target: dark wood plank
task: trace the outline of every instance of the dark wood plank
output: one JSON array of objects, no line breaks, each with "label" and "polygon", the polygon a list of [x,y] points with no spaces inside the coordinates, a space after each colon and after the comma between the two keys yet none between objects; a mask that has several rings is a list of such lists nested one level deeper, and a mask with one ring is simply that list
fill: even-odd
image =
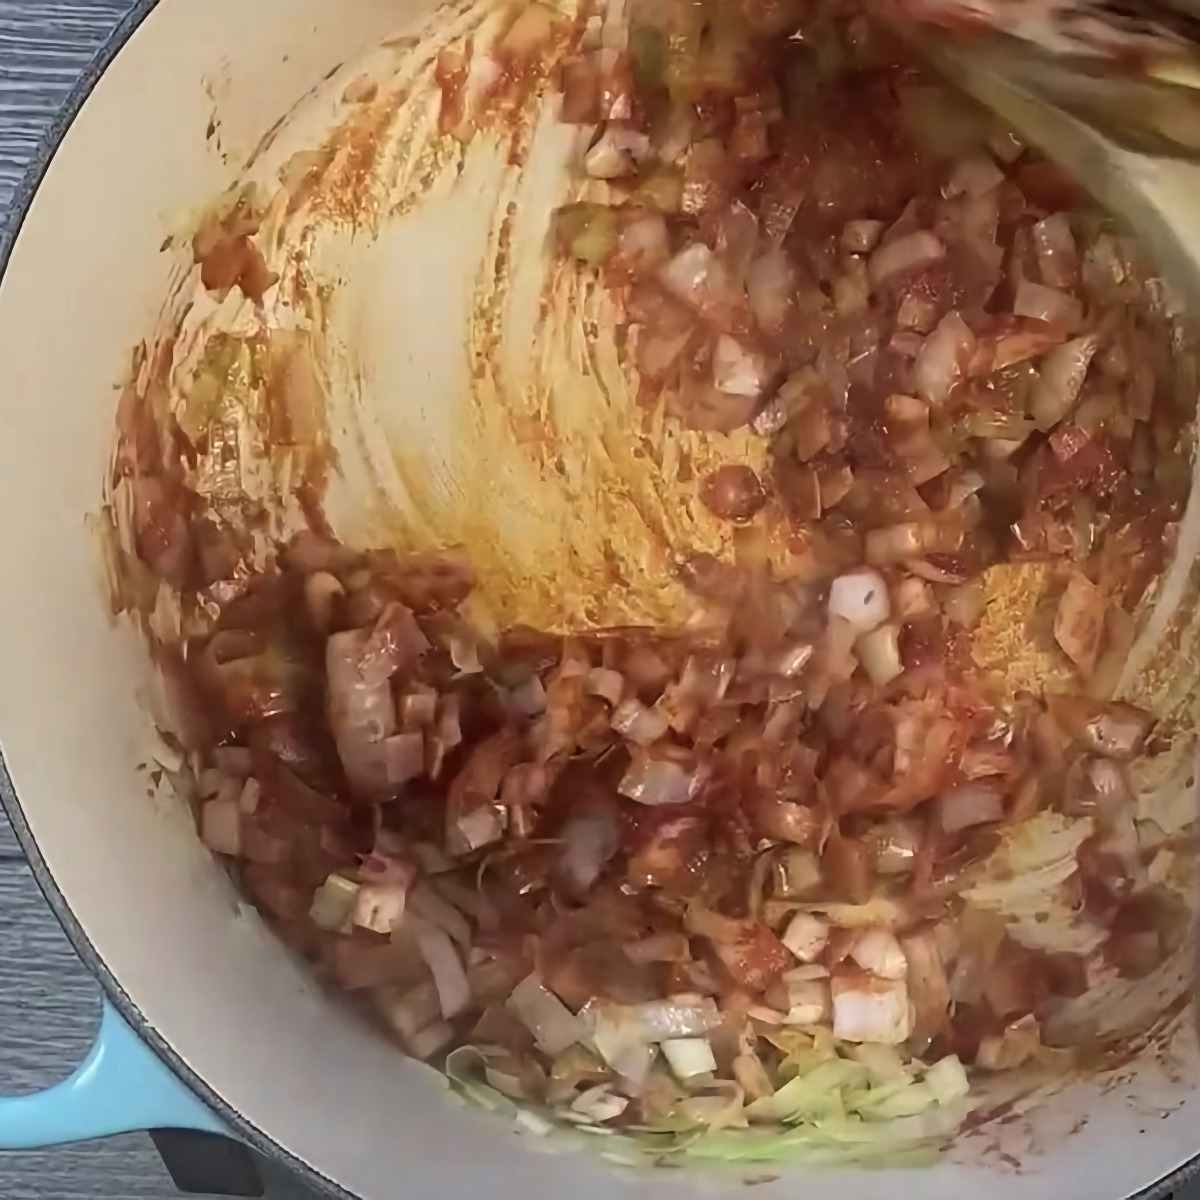
[{"label": "dark wood plank", "polygon": [[49,122],[86,63],[130,5],[128,0],[0,0],[0,211],[7,206],[15,186]]}]

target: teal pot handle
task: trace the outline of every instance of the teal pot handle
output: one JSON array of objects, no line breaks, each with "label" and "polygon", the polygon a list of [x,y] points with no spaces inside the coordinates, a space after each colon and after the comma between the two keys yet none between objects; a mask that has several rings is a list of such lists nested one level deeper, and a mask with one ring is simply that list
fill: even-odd
[{"label": "teal pot handle", "polygon": [[167,1128],[219,1133],[228,1133],[227,1127],[182,1083],[135,1033],[115,1008],[105,1001],[98,1036],[85,1061],[67,1080],[40,1093],[22,1097],[0,1097],[0,1150],[24,1150],[110,1136],[121,1133]]}]

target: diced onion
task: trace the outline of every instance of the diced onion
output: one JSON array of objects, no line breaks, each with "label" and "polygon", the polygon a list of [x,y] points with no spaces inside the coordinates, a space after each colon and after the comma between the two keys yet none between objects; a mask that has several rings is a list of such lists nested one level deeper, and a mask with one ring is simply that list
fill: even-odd
[{"label": "diced onion", "polygon": [[961,1062],[955,1055],[949,1055],[939,1060],[925,1070],[923,1080],[933,1093],[938,1103],[945,1105],[966,1097],[970,1091],[970,1084],[966,1071]]},{"label": "diced onion", "polygon": [[1070,287],[1078,281],[1080,266],[1079,256],[1068,218],[1065,213],[1058,213],[1044,219],[1033,226],[1032,233],[1034,247],[1043,281],[1051,287],[1060,288]]},{"label": "diced onion", "polygon": [[944,194],[948,199],[965,194],[973,198],[982,196],[1003,182],[1005,177],[995,163],[986,158],[981,156],[964,159],[957,164],[944,190]]},{"label": "diced onion", "polygon": [[425,742],[424,735],[418,732],[397,733],[383,742],[385,770],[388,783],[392,785],[402,785],[421,775],[425,768]]},{"label": "diced onion", "polygon": [[562,866],[578,889],[583,892],[595,883],[605,865],[617,851],[619,842],[615,815],[606,810],[602,812],[576,814],[569,819],[562,831],[563,843]]},{"label": "diced onion", "polygon": [[619,785],[618,790],[623,795],[642,804],[654,806],[684,803],[691,798],[696,784],[696,776],[677,762],[662,758],[642,757],[633,761]]},{"label": "diced onion", "polygon": [[1033,319],[1059,326],[1068,331],[1073,331],[1082,323],[1083,311],[1081,302],[1061,290],[1042,285],[1029,280],[1021,280],[1013,304],[1014,315]]},{"label": "diced onion", "polygon": [[566,1007],[559,998],[546,988],[538,974],[533,973],[520,982],[513,990],[507,1001],[507,1006],[532,1033],[540,1049],[551,1057],[556,1056],[577,1042],[585,1040],[589,1034],[586,1024]]},{"label": "diced onion", "polygon": [[416,937],[422,955],[433,976],[443,1017],[450,1019],[465,1011],[471,1004],[471,989],[465,969],[450,937],[445,931],[425,921],[418,921],[416,925]]},{"label": "diced onion", "polygon": [[913,378],[917,394],[932,404],[943,405],[953,389],[963,377],[975,351],[976,338],[957,312],[953,311],[944,316],[925,341],[913,365]]},{"label": "diced onion", "polygon": [[885,242],[872,254],[868,264],[869,279],[873,288],[877,290],[896,278],[932,265],[945,257],[946,251],[942,242],[931,232],[919,230]]},{"label": "diced onion", "polygon": [[871,570],[859,570],[838,577],[831,583],[828,607],[830,615],[844,619],[859,634],[870,632],[885,622],[890,615],[891,603],[887,585],[881,575]]},{"label": "diced onion", "polygon": [[1099,346],[1099,339],[1092,334],[1064,344],[1051,351],[1044,359],[1030,396],[1030,412],[1040,430],[1049,430],[1067,414],[1080,392],[1091,361]]},{"label": "diced onion", "polygon": [[845,1042],[875,1042],[894,1045],[902,1043],[909,1036],[911,1021],[907,989],[903,980],[884,980],[868,975],[833,975],[832,992],[834,1023],[834,1037]]},{"label": "diced onion", "polygon": [[853,254],[867,253],[874,249],[879,240],[883,230],[883,222],[877,220],[857,219],[847,223],[842,232],[841,243],[844,249]]},{"label": "diced onion", "polygon": [[792,918],[782,936],[783,943],[797,958],[806,963],[812,963],[821,953],[829,939],[829,925],[812,914],[801,911]]},{"label": "diced onion", "polygon": [[217,853],[237,857],[242,853],[241,812],[237,799],[216,798],[206,802],[201,810],[200,831],[201,839],[207,847]]},{"label": "diced onion", "polygon": [[331,932],[348,932],[352,924],[360,885],[342,875],[335,873],[330,875],[314,895],[309,912],[310,918],[318,928]]},{"label": "diced onion", "polygon": [[907,970],[907,959],[895,934],[883,929],[869,929],[858,935],[850,947],[850,955],[863,969],[880,978],[894,980],[905,978]]},{"label": "diced onion", "polygon": [[747,349],[733,337],[723,334],[718,337],[713,356],[713,380],[718,390],[727,394],[752,398],[760,396],[766,384],[767,369],[763,357]]},{"label": "diced onion", "polygon": [[855,644],[855,655],[874,684],[882,686],[897,678],[904,670],[899,651],[899,630],[895,624],[885,624],[860,637]]},{"label": "diced onion", "polygon": [[717,1063],[707,1039],[702,1037],[667,1039],[662,1044],[662,1050],[673,1073],[683,1082],[695,1077],[716,1073]]},{"label": "diced onion", "polygon": [[976,825],[1002,820],[1004,815],[1003,790],[994,782],[985,779],[966,782],[957,786],[942,794],[938,802],[938,815],[941,826],[947,833],[956,833]]},{"label": "diced onion", "polygon": [[388,934],[398,927],[404,916],[407,898],[407,890],[403,885],[369,884],[359,888],[356,898],[353,919],[354,924],[377,933]]}]

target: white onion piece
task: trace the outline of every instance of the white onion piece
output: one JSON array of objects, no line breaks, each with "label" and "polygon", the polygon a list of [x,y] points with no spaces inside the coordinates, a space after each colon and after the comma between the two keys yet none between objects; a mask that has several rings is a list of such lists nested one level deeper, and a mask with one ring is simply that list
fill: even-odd
[{"label": "white onion piece", "polygon": [[620,672],[605,667],[597,667],[589,669],[584,679],[584,689],[588,694],[602,697],[614,709],[620,704],[625,682]]},{"label": "white onion piece", "polygon": [[261,785],[256,778],[250,776],[245,782],[237,801],[240,811],[247,816],[253,815],[257,811],[261,797]]},{"label": "white onion piece", "polygon": [[589,1029],[583,1020],[570,1011],[555,994],[545,987],[539,975],[535,972],[515,986],[505,1005],[517,1016],[533,1035],[540,1049],[549,1056],[556,1056],[572,1045],[587,1038]]},{"label": "white onion piece", "polygon": [[[905,522],[900,524],[869,531],[864,540],[864,556],[870,563],[881,564],[915,559],[925,552],[922,522]],[[916,574],[914,562],[908,569]]]},{"label": "white onion piece", "polygon": [[617,852],[619,841],[615,811],[607,810],[576,815],[570,818],[562,830],[563,848],[561,866],[578,890],[585,891],[595,883],[605,865]]},{"label": "white onion piece", "polygon": [[846,263],[844,272],[834,279],[832,287],[835,310],[842,316],[852,316],[866,312],[869,306],[870,289],[865,264],[861,258],[852,258]]},{"label": "white onion piece", "polygon": [[904,296],[897,313],[897,324],[900,328],[926,334],[933,330],[937,322],[937,306],[932,300],[910,293]]},{"label": "white onion piece", "polygon": [[829,937],[829,925],[811,913],[799,912],[791,920],[781,938],[782,942],[797,958],[806,963],[812,963],[825,948]]},{"label": "white onion piece", "polygon": [[888,343],[889,348],[909,359],[914,359],[919,355],[924,343],[924,336],[913,330],[900,330],[894,334]]},{"label": "white onion piece", "polygon": [[749,304],[756,321],[765,332],[777,334],[783,330],[796,288],[795,272],[789,256],[779,249],[769,249],[750,263],[747,271],[746,286]]},{"label": "white onion piece", "polygon": [[610,1033],[618,1029],[625,1040],[635,1039],[645,1042],[659,1042],[670,1039],[701,1036],[722,1025],[723,1018],[714,1001],[695,995],[678,995],[664,1000],[647,1002],[636,1005],[605,1005],[597,1015],[597,1026],[605,1025]]},{"label": "white onion piece", "polygon": [[640,964],[667,962],[683,962],[690,958],[690,945],[686,935],[663,933],[649,936],[638,941],[625,944],[622,948],[625,954],[632,962]]},{"label": "white onion piece", "polygon": [[789,988],[795,983],[806,982],[819,979],[828,979],[830,975],[829,968],[814,962],[795,967],[783,972],[781,979]]},{"label": "white onion piece", "polygon": [[942,794],[937,803],[939,822],[946,833],[956,833],[979,824],[991,823],[1004,819],[1004,792],[998,784],[986,779],[967,782],[952,788]]},{"label": "white onion piece", "polygon": [[903,621],[910,621],[936,614],[937,606],[930,585],[921,578],[909,577],[901,581],[896,590],[896,615]]},{"label": "white onion piece", "polygon": [[834,1037],[840,1041],[881,1043],[895,1045],[904,1042],[910,1035],[912,1020],[906,985],[903,980],[888,981],[867,975],[839,974],[832,977],[832,996],[834,1019]]},{"label": "white onion piece", "polygon": [[945,316],[926,339],[913,365],[913,379],[917,394],[930,403],[939,405],[945,402],[956,385],[963,377],[975,351],[976,338],[956,311],[952,311]]},{"label": "white onion piece", "polygon": [[465,953],[469,953],[472,943],[471,927],[462,912],[439,894],[429,883],[421,882],[408,895],[408,911],[446,933]]},{"label": "white onion piece", "polygon": [[216,853],[237,857],[241,851],[241,811],[236,798],[216,798],[205,803],[201,811],[200,833],[203,844]]},{"label": "white onion piece", "polygon": [[766,384],[767,370],[763,357],[748,350],[734,338],[725,333],[718,337],[713,356],[713,381],[718,390],[726,394],[753,398],[760,396]]},{"label": "white onion piece", "polygon": [[494,803],[483,803],[458,817],[454,826],[457,839],[462,845],[455,847],[455,852],[460,854],[469,853],[502,838],[504,833],[504,818],[499,808]]},{"label": "white onion piece", "polygon": [[319,571],[307,577],[305,584],[305,600],[310,619],[317,631],[323,634],[328,632],[332,624],[334,608],[338,600],[345,596],[345,590],[339,580],[329,572]]},{"label": "white onion piece", "polygon": [[839,576],[831,584],[828,605],[829,614],[846,620],[859,635],[873,630],[887,620],[890,614],[891,604],[887,585],[882,576],[872,570],[859,570]]},{"label": "white onion piece", "polygon": [[652,806],[683,803],[691,798],[696,782],[696,776],[679,764],[668,759],[643,757],[632,762],[618,786],[618,791],[623,795],[639,803]]},{"label": "white onion piece", "polygon": [[902,674],[904,669],[899,653],[898,628],[892,624],[885,624],[859,638],[855,646],[855,655],[871,680],[877,686],[884,686]]},{"label": "white onion piece", "polygon": [[632,156],[621,148],[613,134],[612,128],[608,126],[593,146],[586,153],[584,159],[584,169],[590,177],[598,179],[612,179],[630,176],[636,172],[636,165]]},{"label": "white onion piece", "polygon": [[618,253],[623,262],[639,275],[656,269],[669,259],[669,236],[665,221],[660,214],[650,213],[631,222],[623,228],[618,240]]},{"label": "white onion piece", "polygon": [[1081,302],[1064,291],[1023,279],[1017,289],[1013,306],[1014,315],[1042,321],[1069,330],[1074,330],[1082,323],[1083,311]]},{"label": "white onion piece", "polygon": [[1090,335],[1075,339],[1055,348],[1044,358],[1030,396],[1030,412],[1040,430],[1047,431],[1066,415],[1078,396],[1092,359],[1098,349],[1100,338]]},{"label": "white onion piece", "polygon": [[865,970],[882,979],[897,980],[905,977],[907,970],[906,956],[895,934],[885,929],[868,929],[856,937],[850,949],[850,957]]},{"label": "white onion piece", "polygon": [[831,1004],[830,985],[825,978],[789,981],[788,988],[789,1009],[784,1018],[784,1024],[789,1026],[808,1027],[819,1025],[827,1022],[830,1014]]},{"label": "white onion piece", "polygon": [[922,831],[919,825],[910,820],[900,818],[876,829],[875,836],[877,870],[884,875],[895,875],[906,874],[911,871],[922,841]]},{"label": "white onion piece", "polygon": [[1079,255],[1067,214],[1059,213],[1048,217],[1034,225],[1031,231],[1033,244],[1043,282],[1052,287],[1063,288],[1070,287],[1078,281],[1080,268]]},{"label": "white onion piece", "polygon": [[353,924],[380,934],[390,934],[400,925],[405,913],[407,898],[407,886],[402,883],[381,883],[361,885],[357,894],[353,917]]},{"label": "white onion piece", "polygon": [[797,847],[786,852],[778,869],[777,884],[781,894],[789,898],[801,899],[810,898],[822,888],[823,878],[819,859],[814,851]]},{"label": "white onion piece", "polygon": [[344,933],[351,929],[360,884],[335,872],[316,890],[309,911],[309,918],[317,928],[327,932]]},{"label": "white onion piece", "polygon": [[965,159],[958,163],[943,191],[945,198],[953,198],[964,194],[973,198],[983,196],[1004,181],[1004,175],[992,160],[980,156]]},{"label": "white onion piece", "polygon": [[468,636],[452,635],[449,639],[449,651],[452,663],[461,675],[479,674],[483,669],[479,658],[478,647],[474,640]]},{"label": "white onion piece", "polygon": [[390,785],[399,786],[419,776],[424,772],[425,760],[425,744],[424,735],[418,731],[394,734],[383,742],[383,758],[387,781]]},{"label": "white onion piece", "polygon": [[867,219],[850,220],[844,227],[841,237],[841,246],[847,251],[854,254],[867,253],[874,249],[878,243],[884,227],[882,221]]},{"label": "white onion piece", "polygon": [[715,283],[722,291],[724,280],[721,265],[712,250],[703,243],[697,242],[684,247],[660,270],[658,278],[664,289],[678,299],[698,309],[705,308],[705,300],[711,292]]},{"label": "white onion piece", "polygon": [[931,232],[919,230],[886,242],[873,252],[868,264],[868,273],[871,285],[876,290],[897,277],[932,265],[945,257],[946,251],[942,242]]},{"label": "white onion piece", "polygon": [[682,1081],[703,1075],[714,1074],[717,1069],[717,1064],[708,1040],[702,1037],[669,1039],[662,1043],[662,1050],[673,1073]]},{"label": "white onion piece", "polygon": [[648,708],[635,697],[629,697],[616,708],[611,719],[612,727],[627,740],[645,748],[664,737],[670,728],[670,716],[658,705]]},{"label": "white onion piece", "polygon": [[215,768],[225,773],[243,778],[249,777],[253,769],[253,755],[248,748],[237,746],[221,746],[213,750],[212,759]]},{"label": "white onion piece", "polygon": [[425,921],[414,921],[415,931],[419,949],[433,976],[442,1014],[445,1018],[450,1019],[465,1011],[471,1004],[471,989],[464,966],[448,934],[443,930]]},{"label": "white onion piece", "polygon": [[594,1123],[602,1123],[615,1118],[623,1113],[630,1103],[628,1097],[613,1093],[609,1084],[602,1084],[586,1090],[571,1103],[571,1112],[577,1113]]}]

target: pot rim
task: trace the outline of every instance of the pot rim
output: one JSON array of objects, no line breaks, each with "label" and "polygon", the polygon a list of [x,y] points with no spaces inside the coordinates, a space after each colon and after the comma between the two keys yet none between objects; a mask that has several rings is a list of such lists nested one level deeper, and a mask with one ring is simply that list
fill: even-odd
[{"label": "pot rim", "polygon": [[[0,752],[0,802],[39,887],[75,952],[100,984],[107,997],[139,1037],[165,1065],[251,1147],[285,1165],[310,1186],[338,1200],[359,1200],[353,1194],[273,1140],[223,1099],[174,1050],[147,1019],[102,958],[72,910],[54,878],[30,829],[4,758]],[[159,5],[159,0],[136,0],[81,73],[41,138],[14,192],[6,221],[0,231],[0,288],[4,281],[11,255],[44,178],[65,137],[99,81],[135,33]],[[1195,1156],[1164,1177],[1124,1200],[1160,1200],[1200,1173],[1200,1147]]]},{"label": "pot rim", "polygon": [[[358,1200],[354,1195],[279,1144],[233,1108],[180,1057],[147,1019],[102,958],[73,912],[53,876],[32,833],[4,759],[0,753],[0,806],[7,816],[37,884],[76,953],[101,986],[105,995],[138,1036],[176,1077],[252,1148],[284,1164],[309,1186],[337,1200]],[[12,253],[42,182],[63,141],[99,81],[129,41],[158,6],[159,0],[135,0],[80,74],[42,136],[14,192],[5,223],[0,230],[0,288],[4,282]]]}]

